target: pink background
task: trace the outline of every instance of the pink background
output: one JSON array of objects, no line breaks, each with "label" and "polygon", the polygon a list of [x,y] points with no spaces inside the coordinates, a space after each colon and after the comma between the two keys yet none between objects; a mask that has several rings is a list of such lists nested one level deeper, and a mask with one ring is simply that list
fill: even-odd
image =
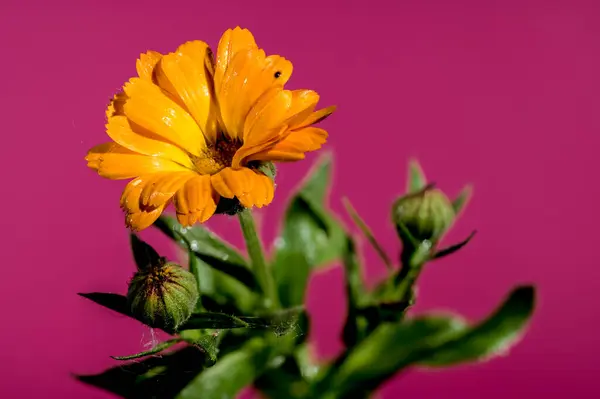
[{"label": "pink background", "polygon": [[[461,253],[433,265],[423,274],[419,309],[451,308],[475,319],[488,313],[515,283],[535,282],[540,288],[539,308],[527,338],[506,357],[484,364],[437,372],[412,372],[386,384],[382,397],[591,398],[600,395],[598,358],[600,354],[598,282],[600,262],[597,240],[600,192],[597,186],[600,73],[600,3],[572,1],[312,1],[139,1],[41,2],[3,0],[0,6],[1,94],[3,153],[0,159],[3,190],[1,302],[3,309],[0,337],[0,398],[109,398],[114,396],[73,381],[69,373],[96,373],[116,363],[107,356],[137,352],[148,337],[146,328],[77,297],[75,292],[98,291],[124,292],[133,264],[118,202],[122,183],[102,180],[84,166],[85,150],[107,139],[103,130],[106,101],[134,71],[135,57],[149,48],[168,52],[187,39],[203,39],[215,46],[223,30],[239,24],[250,28],[267,52],[283,54],[295,63],[290,88],[313,88],[322,94],[322,105],[337,104],[340,110],[325,124],[332,136],[327,147],[337,155],[331,207],[341,212],[340,196],[347,193],[389,251],[395,253],[398,243],[388,217],[388,205],[404,188],[406,159],[419,156],[429,176],[454,195],[467,181],[476,184],[475,198],[449,240],[463,238],[472,228],[480,231],[475,240]],[[342,272],[332,268],[311,281],[309,303],[316,319],[312,334],[321,357],[328,358],[340,351],[339,330],[344,314]],[[317,157],[308,161],[281,167],[276,202],[263,213],[266,237],[271,238],[289,192]],[[236,221],[222,217],[211,227],[240,244]],[[382,277],[384,267],[367,247],[369,281]]]}]

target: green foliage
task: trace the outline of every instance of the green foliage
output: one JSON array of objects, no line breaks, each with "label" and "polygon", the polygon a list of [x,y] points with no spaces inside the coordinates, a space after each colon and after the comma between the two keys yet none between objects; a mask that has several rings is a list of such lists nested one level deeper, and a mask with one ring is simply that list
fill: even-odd
[{"label": "green foliage", "polygon": [[276,239],[274,247],[274,258],[271,266],[282,306],[286,307],[299,305],[303,303],[305,291],[309,276],[312,270],[327,265],[340,257],[343,251],[345,238],[345,233],[338,221],[327,209],[327,189],[331,184],[331,157],[324,157],[317,165],[298,191],[292,198],[286,212],[282,231]]},{"label": "green foliage", "polygon": [[382,324],[367,338],[353,349],[345,360],[330,378],[329,390],[333,389],[341,397],[347,397],[357,389],[374,389],[387,379],[399,371],[412,365],[450,366],[466,362],[487,359],[506,352],[521,334],[533,311],[534,303],[534,289],[530,286],[516,288],[494,313],[481,323],[469,328],[459,316],[424,316],[397,323]]},{"label": "green foliage", "polygon": [[274,353],[274,347],[266,340],[257,337],[249,340],[244,346],[220,359],[214,366],[197,375],[176,397],[176,399],[213,399],[232,398],[246,386],[252,383],[264,370]]},{"label": "green foliage", "polygon": [[[461,242],[439,249],[437,244],[441,235],[454,224],[471,197],[472,189],[468,186],[444,209],[421,200],[433,190],[417,160],[410,161],[406,194],[398,200],[412,202],[416,197],[413,216],[445,218],[441,228],[434,219],[419,222],[419,230],[404,213],[393,219],[401,239],[402,249],[398,266],[385,252],[366,222],[346,199],[344,203],[351,219],[388,268],[388,276],[370,291],[365,285],[362,262],[354,235],[346,230],[328,208],[327,192],[331,184],[331,158],[324,157],[290,199],[280,231],[272,247],[271,258],[265,257],[250,212],[243,212],[240,221],[248,252],[248,259],[224,240],[203,226],[182,228],[173,217],[162,216],[154,225],[187,252],[189,269],[201,296],[190,318],[176,329],[166,329],[173,337],[137,354],[112,358],[122,363],[100,374],[76,377],[82,381],[125,398],[212,399],[234,398],[246,386],[252,384],[267,398],[323,399],[368,398],[384,382],[397,373],[412,368],[441,368],[469,362],[484,361],[505,353],[522,336],[534,310],[536,290],[531,286],[516,287],[499,307],[481,322],[472,324],[455,314],[427,314],[416,317],[410,315],[410,307],[416,300],[415,287],[421,272],[431,260],[445,258],[466,247],[474,233]],[[347,310],[342,336],[346,349],[329,364],[317,364],[312,361],[307,337],[311,319],[303,307],[307,282],[312,273],[336,262],[344,269]],[[124,295],[87,292],[80,295],[116,312],[133,318]],[[132,250],[138,269],[164,261],[152,247],[131,235]],[[435,201],[446,195],[437,190]],[[430,225],[427,236],[420,234]]]},{"label": "green foliage", "polygon": [[152,355],[157,354],[169,348],[174,345],[183,341],[183,339],[179,338],[175,338],[161,343],[157,345],[151,349],[146,351],[131,355],[123,356],[110,356],[116,360],[131,360],[146,357]]}]

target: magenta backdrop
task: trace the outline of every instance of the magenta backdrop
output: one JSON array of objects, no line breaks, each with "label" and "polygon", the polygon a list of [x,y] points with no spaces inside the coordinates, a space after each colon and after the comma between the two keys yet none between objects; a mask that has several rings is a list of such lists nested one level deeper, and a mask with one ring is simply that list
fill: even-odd
[{"label": "magenta backdrop", "polygon": [[[77,291],[124,291],[133,269],[118,199],[123,183],[102,180],[84,166],[85,150],[106,139],[103,126],[106,101],[134,71],[135,57],[149,48],[167,52],[188,39],[203,39],[215,46],[223,30],[238,24],[250,28],[267,52],[283,54],[294,62],[295,71],[289,87],[316,89],[322,96],[322,105],[337,104],[340,110],[326,123],[331,138],[326,148],[336,153],[332,208],[341,211],[340,196],[347,193],[391,253],[397,250],[397,240],[388,220],[388,204],[403,190],[406,160],[417,155],[431,178],[454,195],[466,181],[476,184],[476,196],[449,240],[462,238],[473,228],[480,233],[460,254],[430,266],[421,282],[419,309],[451,308],[475,319],[488,313],[516,283],[535,282],[540,288],[539,310],[525,340],[507,356],[488,363],[438,372],[411,372],[386,384],[382,398],[503,397],[590,398],[600,395],[598,357],[600,353],[598,284],[600,256],[596,244],[600,194],[597,186],[600,73],[600,3],[568,1],[322,1],[159,1],[30,2],[3,1],[0,6],[1,96],[5,150],[0,160],[3,179],[2,268],[0,287],[3,309],[0,337],[0,398],[110,398],[114,396],[75,382],[69,373],[94,373],[116,364],[108,356],[138,352],[149,332],[136,323],[75,296]],[[344,314],[342,272],[334,267],[311,281],[308,303],[316,319],[312,333],[319,355],[328,359],[340,350],[339,331]],[[271,239],[289,193],[317,157],[311,156],[309,161],[281,166],[275,203],[262,213],[265,236]],[[241,240],[235,220],[222,218],[210,226],[240,244]],[[384,269],[371,250],[365,248],[370,282],[382,276]]]}]

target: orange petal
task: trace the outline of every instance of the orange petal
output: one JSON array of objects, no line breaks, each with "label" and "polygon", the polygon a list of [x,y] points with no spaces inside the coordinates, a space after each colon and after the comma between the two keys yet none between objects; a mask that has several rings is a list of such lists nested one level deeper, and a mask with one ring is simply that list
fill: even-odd
[{"label": "orange petal", "polygon": [[127,98],[126,94],[122,91],[113,96],[107,108],[106,113],[107,118],[111,118],[112,116],[119,115],[124,115],[124,104]]},{"label": "orange petal", "polygon": [[286,123],[290,129],[294,129],[306,120],[313,112],[319,100],[319,95],[315,92],[311,90],[292,90],[292,97],[291,106],[288,112],[289,118]]},{"label": "orange petal", "polygon": [[200,127],[206,139],[212,142],[216,142],[217,128],[216,107],[213,100],[212,77],[205,65],[212,63],[210,49],[206,43],[199,41],[193,41],[180,46],[177,52],[168,54],[162,57],[156,69],[156,80],[159,86],[177,98],[186,108]]},{"label": "orange petal", "polygon": [[252,34],[249,30],[238,27],[234,29],[228,29],[222,36],[219,42],[217,51],[216,64],[214,75],[215,87],[217,92],[220,87],[226,70],[236,53],[257,48],[256,43]]},{"label": "orange petal", "polygon": [[155,51],[149,51],[141,55],[136,62],[136,69],[139,77],[149,82],[153,82],[153,72],[157,64],[160,60],[163,55]]},{"label": "orange petal", "polygon": [[270,89],[276,86],[283,87],[292,74],[292,63],[277,55],[266,57],[263,49],[252,49],[245,52],[239,52],[232,59],[223,77],[222,84],[217,91],[222,119],[228,133],[233,138],[240,138],[243,132],[246,116],[261,96]]},{"label": "orange petal", "polygon": [[124,108],[126,116],[133,122],[190,152],[192,154],[198,156],[206,149],[206,143],[203,135],[198,125],[189,113],[162,92],[158,86],[138,78],[133,78],[124,87],[125,92],[129,97],[125,103]]},{"label": "orange petal", "polygon": [[190,170],[168,159],[143,155],[129,150],[122,146],[113,142],[99,145],[91,149],[86,156],[89,167],[97,171],[100,176],[111,179],[126,179],[131,178],[145,174],[164,171],[188,171]]},{"label": "orange petal", "polygon": [[175,196],[175,204],[178,221],[184,226],[190,226],[197,222],[203,223],[209,219],[215,212],[219,198],[219,196],[214,190],[211,184],[211,178],[207,175],[197,175],[186,182],[184,186],[179,190]]},{"label": "orange petal", "polygon": [[163,212],[166,205],[161,207],[147,211],[143,211],[131,213],[126,213],[125,223],[127,227],[134,231],[140,231],[149,227],[154,223]]},{"label": "orange petal", "polygon": [[298,129],[312,125],[318,123],[322,121],[328,117],[336,110],[336,106],[332,106],[325,108],[318,111],[314,112],[307,116],[307,118],[297,125],[293,127],[294,130]]},{"label": "orange petal", "polygon": [[292,132],[284,139],[273,146],[263,151],[254,154],[248,157],[246,161],[273,161],[284,162],[295,161],[303,159],[305,152],[313,151],[319,149],[326,141],[328,134],[325,130],[313,127],[307,127]]},{"label": "orange petal", "polygon": [[134,124],[124,116],[111,116],[106,126],[107,133],[115,142],[132,151],[145,155],[165,158],[171,160],[191,169],[194,167],[189,155],[179,147],[173,144],[166,142],[156,135],[139,126]]},{"label": "orange petal", "polygon": [[274,194],[274,189],[273,182],[268,177],[261,173],[248,168],[234,169],[228,167],[219,172],[218,174],[211,176],[211,182],[214,189],[222,196],[226,198],[232,198],[235,196],[243,206],[249,208],[253,206],[261,207],[268,204],[272,201]]},{"label": "orange petal", "polygon": [[157,173],[150,175],[145,183],[140,196],[140,205],[142,209],[158,207],[162,205],[172,198],[179,189],[189,180],[197,176],[197,173],[190,171],[188,172],[169,172]]},{"label": "orange petal", "polygon": [[121,197],[121,206],[124,211],[126,216],[125,219],[127,227],[131,228],[132,230],[137,231],[144,229],[152,225],[156,219],[160,216],[166,206],[168,205],[170,198],[168,200],[156,207],[148,207],[142,208],[140,205],[140,198],[143,190],[146,184],[152,177],[152,175],[139,177],[129,182],[124,191]]},{"label": "orange petal", "polygon": [[273,145],[283,138],[283,134],[287,128],[285,122],[288,116],[288,111],[291,105],[292,95],[290,91],[275,87],[263,95],[254,106],[246,118],[244,129],[244,138],[242,147],[236,153],[232,161],[232,167],[237,168],[243,164],[245,158],[263,150]]}]

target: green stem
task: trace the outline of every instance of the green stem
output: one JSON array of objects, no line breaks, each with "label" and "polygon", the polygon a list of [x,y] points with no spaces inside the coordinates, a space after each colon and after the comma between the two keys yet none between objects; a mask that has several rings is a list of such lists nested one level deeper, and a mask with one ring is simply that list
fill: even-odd
[{"label": "green stem", "polygon": [[279,308],[279,302],[273,279],[267,268],[267,264],[264,255],[260,239],[259,239],[251,210],[245,209],[238,214],[239,219],[249,256],[258,281],[265,297],[265,308]]},{"label": "green stem", "polygon": [[406,245],[403,249],[401,256],[401,262],[402,266],[399,272],[395,277],[396,294],[400,301],[406,303],[406,307],[404,310],[408,307],[412,296],[413,288],[423,268],[429,257],[423,254],[429,253],[430,244],[421,243],[419,246]]}]

